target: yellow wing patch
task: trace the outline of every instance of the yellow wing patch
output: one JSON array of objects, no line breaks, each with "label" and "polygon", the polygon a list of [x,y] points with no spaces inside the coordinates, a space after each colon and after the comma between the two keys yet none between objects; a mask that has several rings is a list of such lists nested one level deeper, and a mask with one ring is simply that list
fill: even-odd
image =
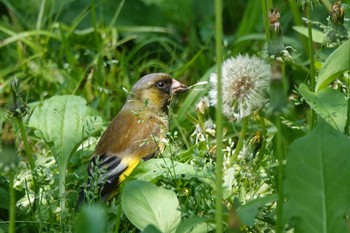
[{"label": "yellow wing patch", "polygon": [[124,157],[120,163],[127,164],[127,167],[125,171],[121,174],[120,175],[119,179],[119,183],[123,182],[125,180],[126,176],[129,176],[134,169],[136,167],[140,160],[141,159],[136,157],[130,158],[128,157]]}]

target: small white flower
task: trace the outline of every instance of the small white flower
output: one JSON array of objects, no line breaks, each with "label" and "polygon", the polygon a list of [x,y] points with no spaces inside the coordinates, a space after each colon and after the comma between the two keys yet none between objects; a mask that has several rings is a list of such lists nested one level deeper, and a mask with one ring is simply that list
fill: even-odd
[{"label": "small white flower", "polygon": [[[253,112],[259,109],[266,103],[267,97],[267,93],[271,76],[270,65],[255,56],[252,57],[239,55],[235,58],[231,57],[224,61],[222,65],[222,83],[223,113],[228,117],[234,117],[241,119],[249,115]],[[209,93],[210,101],[211,105],[217,106],[217,74],[213,73],[210,77],[211,89]]]}]

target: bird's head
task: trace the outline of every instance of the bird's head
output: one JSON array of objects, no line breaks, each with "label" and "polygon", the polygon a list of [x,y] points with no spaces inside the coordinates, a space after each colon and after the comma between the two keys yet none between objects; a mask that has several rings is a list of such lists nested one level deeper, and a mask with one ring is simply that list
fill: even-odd
[{"label": "bird's head", "polygon": [[173,95],[177,93],[188,91],[188,87],[173,78],[167,74],[163,73],[154,73],[142,77],[141,79],[136,82],[131,91],[129,98],[129,100],[134,101],[139,101],[143,103],[154,111],[161,112],[167,112],[167,108]]}]

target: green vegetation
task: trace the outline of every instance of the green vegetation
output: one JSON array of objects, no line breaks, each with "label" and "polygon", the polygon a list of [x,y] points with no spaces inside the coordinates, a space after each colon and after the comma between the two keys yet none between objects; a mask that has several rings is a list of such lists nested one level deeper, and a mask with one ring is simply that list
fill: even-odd
[{"label": "green vegetation", "polygon": [[[18,1],[0,0],[0,100],[1,110],[0,195],[0,232],[178,232],[309,232],[349,233],[350,192],[350,1],[335,2],[312,0],[285,1],[221,0],[89,0],[64,0],[56,1],[38,0]],[[190,91],[174,98],[170,111],[168,144],[164,152],[156,158],[140,163],[120,187],[119,195],[109,203],[92,203],[76,210],[76,203],[81,186],[86,183],[88,162],[99,138],[109,122],[121,109],[132,86],[141,76],[154,72],[165,72],[191,87]],[[265,101],[264,84],[269,96]],[[96,195],[96,190],[91,190],[90,196]]]}]

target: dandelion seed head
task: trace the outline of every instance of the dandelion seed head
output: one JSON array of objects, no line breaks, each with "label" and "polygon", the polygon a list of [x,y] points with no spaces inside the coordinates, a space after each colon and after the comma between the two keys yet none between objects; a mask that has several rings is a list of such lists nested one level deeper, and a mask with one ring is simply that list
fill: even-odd
[{"label": "dandelion seed head", "polygon": [[[228,117],[235,117],[239,119],[249,115],[253,112],[259,109],[266,103],[271,73],[269,65],[255,56],[252,57],[239,55],[235,58],[231,57],[224,61],[222,65],[222,83],[223,88],[222,92],[223,106],[223,113]],[[217,100],[217,74],[213,73],[210,77],[211,89],[209,93],[210,104],[216,106]]]}]

